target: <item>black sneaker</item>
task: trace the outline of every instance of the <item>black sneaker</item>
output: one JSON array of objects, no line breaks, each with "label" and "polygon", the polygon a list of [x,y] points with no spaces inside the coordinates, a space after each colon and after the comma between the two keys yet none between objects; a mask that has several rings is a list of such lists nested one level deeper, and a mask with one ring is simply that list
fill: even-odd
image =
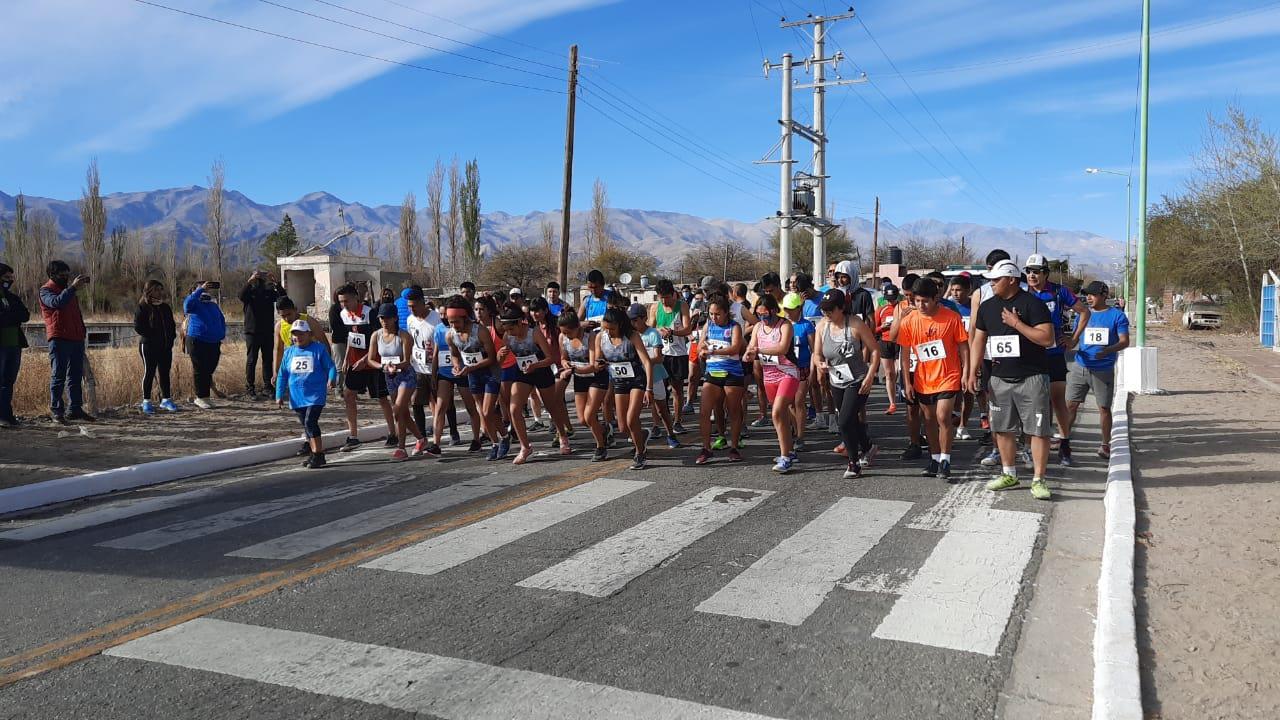
[{"label": "black sneaker", "polygon": [[64,415],[60,414],[53,414],[52,417],[53,422],[65,426],[70,424]]},{"label": "black sneaker", "polygon": [[386,440],[384,444],[386,448],[395,448],[399,447],[399,438],[394,434],[390,434],[392,435],[387,436]]},{"label": "black sneaker", "polygon": [[861,477],[862,469],[858,462],[850,462],[843,474],[843,479],[849,480],[850,479],[857,479]]},{"label": "black sneaker", "polygon": [[[451,446],[460,446],[464,444],[464,442],[457,431],[453,430],[450,434],[451,440]],[[474,445],[475,441],[473,440],[472,444]]]},{"label": "black sneaker", "polygon": [[472,453],[480,451],[482,449],[483,445],[482,441],[478,438],[472,440],[469,446],[468,452]]},{"label": "black sneaker", "polygon": [[436,458],[440,457],[442,453],[440,446],[434,443],[431,443],[423,449],[423,454],[429,457]]},{"label": "black sneaker", "polygon": [[344,443],[340,448],[340,452],[351,452],[358,448],[361,444],[361,442],[358,438],[348,436]]},{"label": "black sneaker", "polygon": [[254,401],[259,401],[261,398],[254,388],[250,387],[247,391],[247,396],[249,400]]},{"label": "black sneaker", "polygon": [[300,457],[307,456],[312,454],[311,448],[309,442],[304,441],[299,448],[295,454],[296,456]]},{"label": "black sneaker", "polygon": [[95,422],[97,418],[81,410],[76,410],[67,414],[67,419],[72,420],[77,420],[90,423]]},{"label": "black sneaker", "polygon": [[645,468],[647,463],[646,453],[637,453],[634,457],[633,462],[630,467],[631,470],[641,470]]},{"label": "black sneaker", "polygon": [[1070,445],[1070,440],[1063,438],[1059,444],[1059,450],[1060,464],[1064,467],[1073,467],[1072,453]]},{"label": "black sneaker", "polygon": [[939,470],[939,461],[931,459],[928,465],[921,473],[921,477],[934,477],[938,476]]},{"label": "black sneaker", "polygon": [[313,454],[310,459],[308,467],[311,469],[317,469],[325,467],[327,465],[326,458],[324,453]]},{"label": "black sneaker", "polygon": [[920,445],[912,444],[905,449],[900,458],[901,460],[906,461],[917,460],[924,456]]},{"label": "black sneaker", "polygon": [[19,420],[13,416],[9,416],[0,418],[0,426],[12,428],[16,428],[20,426]]},{"label": "black sneaker", "polygon": [[948,483],[952,483],[951,464],[949,460],[945,460],[938,463],[938,469],[936,475],[938,479],[946,480]]},{"label": "black sneaker", "polygon": [[608,459],[608,452],[607,448],[601,447],[596,447],[591,457],[591,462],[601,462]]}]

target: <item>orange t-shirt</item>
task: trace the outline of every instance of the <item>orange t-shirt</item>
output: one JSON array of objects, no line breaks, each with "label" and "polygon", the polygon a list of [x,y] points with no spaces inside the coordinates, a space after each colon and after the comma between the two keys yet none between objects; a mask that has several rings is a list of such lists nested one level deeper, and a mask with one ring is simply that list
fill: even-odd
[{"label": "orange t-shirt", "polygon": [[931,394],[960,390],[962,386],[962,368],[959,352],[959,345],[967,343],[968,337],[962,318],[958,313],[944,307],[939,307],[933,316],[929,317],[917,311],[901,319],[897,343],[916,355],[917,361],[914,377],[914,388],[918,393]]},{"label": "orange t-shirt", "polygon": [[875,317],[876,327],[876,336],[878,340],[889,341],[889,327],[882,331],[878,329],[883,326],[886,319],[893,316],[896,308],[895,305],[886,304],[877,309]]}]

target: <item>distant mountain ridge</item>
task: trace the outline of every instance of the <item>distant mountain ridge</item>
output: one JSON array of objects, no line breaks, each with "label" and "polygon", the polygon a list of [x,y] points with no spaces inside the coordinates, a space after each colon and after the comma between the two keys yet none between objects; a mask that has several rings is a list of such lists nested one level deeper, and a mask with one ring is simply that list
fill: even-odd
[{"label": "distant mountain ridge", "polygon": [[[379,249],[395,249],[401,208],[397,205],[370,206],[345,201],[327,192],[313,192],[287,204],[267,205],[258,203],[236,190],[226,191],[226,208],[232,243],[259,241],[277,227],[284,215],[289,214],[304,245],[324,242],[342,230],[339,207],[354,234],[340,242],[342,248],[363,253],[371,237]],[[610,229],[616,241],[651,254],[664,264],[674,264],[688,248],[700,243],[733,240],[752,250],[766,245],[776,225],[771,219],[752,223],[731,219],[708,219],[676,212],[614,208],[610,210]],[[191,186],[159,190],[117,193],[104,196],[109,227],[121,226],[144,230],[176,229],[181,244],[203,246],[206,188]],[[964,237],[979,257],[997,246],[1024,260],[1032,251],[1032,240],[1023,229],[923,219],[897,225],[881,220],[879,241],[882,248],[916,237],[929,241]],[[1090,266],[1097,274],[1116,275],[1111,265],[1124,254],[1121,242],[1087,232],[1049,229],[1040,239],[1040,251],[1052,259],[1071,258],[1073,266]],[[534,211],[520,216],[496,211],[483,214],[482,243],[493,249],[509,243],[539,243],[544,219],[553,223],[558,236],[562,213]],[[54,216],[61,236],[69,242],[79,240],[81,225],[77,202],[26,195],[28,210],[47,210]],[[851,216],[842,220],[859,246],[869,246],[873,230],[871,220]],[[16,198],[0,191],[0,221],[11,221]],[[575,236],[587,224],[587,211],[574,211],[572,220]],[[426,228],[426,220],[420,209],[419,227]]]}]

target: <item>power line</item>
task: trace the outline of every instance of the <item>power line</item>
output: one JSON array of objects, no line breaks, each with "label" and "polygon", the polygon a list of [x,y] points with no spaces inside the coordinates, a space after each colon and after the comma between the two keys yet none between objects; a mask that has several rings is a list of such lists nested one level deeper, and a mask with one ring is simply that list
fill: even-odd
[{"label": "power line", "polygon": [[471,80],[498,85],[555,94],[565,94],[564,91],[538,87],[448,71],[408,62],[396,60],[338,47],[235,22],[165,5],[151,0],[133,0],[134,2],[203,20],[280,39],[344,54],[394,65],[462,79]]},{"label": "power line", "polygon": [[523,47],[555,57],[562,57],[559,53],[516,40],[508,36],[490,32],[461,23],[449,18],[436,14],[392,0],[382,0],[388,4],[448,23],[461,28]]}]

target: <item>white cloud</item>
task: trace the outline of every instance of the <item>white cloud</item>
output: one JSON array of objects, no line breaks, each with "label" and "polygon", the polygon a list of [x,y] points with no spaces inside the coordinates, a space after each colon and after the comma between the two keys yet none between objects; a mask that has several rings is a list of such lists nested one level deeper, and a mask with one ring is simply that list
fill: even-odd
[{"label": "white cloud", "polygon": [[[74,153],[132,149],[145,145],[153,134],[210,109],[226,111],[233,117],[261,119],[319,100],[392,69],[394,65],[308,46],[128,1],[44,0],[7,7],[6,40],[0,44],[0,66],[23,69],[20,83],[7,78],[0,86],[0,139],[17,139],[45,124],[67,129],[64,146]],[[157,0],[172,7],[400,62],[429,57],[434,52],[247,0]],[[504,0],[406,0],[402,3],[490,32],[505,33],[530,22],[613,0],[526,0],[517,4]],[[375,0],[341,0],[340,4],[404,24],[478,44],[490,42],[478,34]],[[483,53],[320,5],[281,0],[285,4],[411,40],[484,57]],[[558,82],[481,65],[446,65],[452,71],[557,89]],[[422,63],[442,67],[438,57]],[[423,72],[427,84],[438,76]],[[545,54],[535,59],[555,63]]]}]

